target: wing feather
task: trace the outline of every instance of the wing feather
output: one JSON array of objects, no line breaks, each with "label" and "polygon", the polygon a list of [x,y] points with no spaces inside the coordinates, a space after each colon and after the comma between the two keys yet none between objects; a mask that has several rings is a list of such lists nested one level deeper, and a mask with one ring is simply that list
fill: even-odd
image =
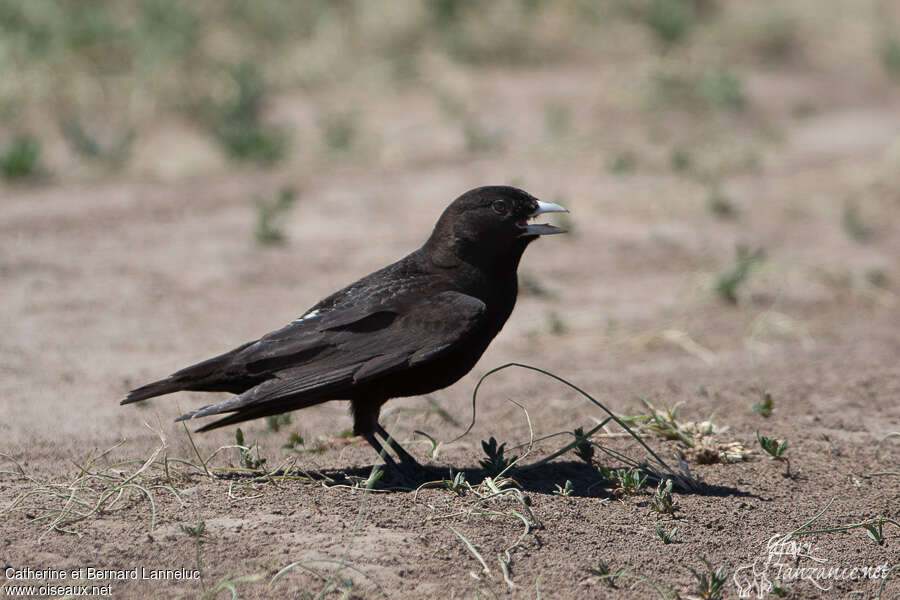
[{"label": "wing feather", "polygon": [[[183,415],[182,420],[226,412],[245,413],[249,419],[266,414],[266,405],[281,412],[331,399],[349,398],[355,385],[367,383],[409,367],[436,361],[468,338],[485,319],[486,306],[481,300],[455,291],[445,291],[431,296],[411,293],[394,295],[390,304],[377,306],[375,310],[355,308],[337,311],[341,314],[316,317],[295,322],[282,329],[267,335],[241,352],[235,359],[245,362],[249,371],[268,365],[277,367],[269,379],[239,395]],[[297,357],[305,358],[301,364],[287,364]],[[227,423],[236,422],[229,416]]]}]

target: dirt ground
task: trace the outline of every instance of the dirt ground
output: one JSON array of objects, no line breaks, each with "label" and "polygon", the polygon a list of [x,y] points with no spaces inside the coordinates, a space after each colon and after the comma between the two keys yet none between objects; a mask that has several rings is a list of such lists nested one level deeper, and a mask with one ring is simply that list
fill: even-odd
[{"label": "dirt ground", "polygon": [[[692,597],[705,559],[728,572],[723,597],[865,598],[900,598],[900,568],[884,578],[851,577],[850,570],[900,564],[900,439],[886,435],[900,431],[900,87],[864,71],[791,67],[749,69],[744,85],[749,107],[725,125],[711,117],[626,109],[634,78],[609,65],[576,64],[558,68],[482,69],[472,76],[444,81],[504,135],[502,148],[471,154],[456,124],[441,119],[430,91],[407,89],[372,96],[364,86],[329,94],[365,103],[366,124],[356,155],[334,160],[301,147],[288,163],[269,171],[230,168],[189,126],[174,119],[137,141],[135,166],[109,179],[66,177],[29,186],[3,184],[0,220],[0,408],[0,564],[6,573],[0,594],[17,585],[97,585],[96,598],[229,598],[231,585],[240,598],[595,598]],[[210,402],[206,394],[186,393],[124,408],[117,404],[127,390],[277,328],[335,289],[417,248],[448,201],[472,186],[507,182],[570,208],[571,234],[539,240],[527,250],[520,272],[528,283],[508,324],[470,375],[450,388],[426,398],[397,399],[385,406],[384,423],[422,462],[464,473],[473,489],[458,494],[443,485],[410,492],[387,479],[364,491],[374,456],[362,440],[340,436],[352,423],[342,402],[296,412],[277,432],[259,421],[241,428],[271,469],[285,466],[288,477],[255,478],[239,471],[238,450],[226,447],[208,463],[218,477],[207,477],[197,460],[235,442],[233,428],[188,437],[173,419],[185,409]],[[676,490],[676,516],[651,512],[654,485],[624,496],[571,452],[539,467],[509,472],[520,490],[484,500],[481,441],[493,436],[522,455],[529,440],[529,418],[536,438],[593,426],[606,414],[574,391],[538,373],[509,369],[484,381],[472,432],[454,442],[470,420],[472,388],[488,369],[513,361],[541,367],[571,381],[619,416],[642,413],[641,397],[660,409],[678,404],[679,421],[714,421],[718,442],[738,442],[753,453],[733,464],[686,462],[701,486]],[[267,248],[254,242],[255,197],[273,197],[284,184],[296,186],[299,200],[284,221],[287,244]],[[689,139],[697,161],[722,167],[716,191],[733,211],[710,209],[710,185],[668,167],[669,149],[677,139]],[[766,549],[769,538],[797,529],[829,507],[809,529],[835,528],[884,517],[882,544],[859,528],[794,537],[800,551]],[[302,130],[329,96],[285,93],[272,104],[272,114]],[[730,304],[715,291],[719,276],[733,267],[738,245],[765,252]],[[88,569],[177,569],[186,579],[84,579]],[[570,102],[569,129],[554,138],[540,119],[548,104]],[[612,424],[592,439],[643,460],[641,449]],[[788,464],[765,457],[755,432],[787,440]],[[642,430],[647,443],[673,468],[679,443]],[[522,464],[534,462],[571,441],[571,435],[537,441]],[[638,159],[632,169],[609,168],[610,157],[623,148]],[[770,392],[775,409],[767,419],[750,409]],[[598,576],[598,560],[623,573],[613,581]],[[294,431],[306,441],[306,452],[283,448]],[[30,573],[26,570],[64,569],[69,578]],[[436,459],[420,429],[441,442]],[[654,525],[678,532],[666,545]],[[597,461],[612,468],[621,464],[598,451]],[[797,105],[806,102],[815,109],[798,117]],[[556,493],[569,480],[572,494]]]}]

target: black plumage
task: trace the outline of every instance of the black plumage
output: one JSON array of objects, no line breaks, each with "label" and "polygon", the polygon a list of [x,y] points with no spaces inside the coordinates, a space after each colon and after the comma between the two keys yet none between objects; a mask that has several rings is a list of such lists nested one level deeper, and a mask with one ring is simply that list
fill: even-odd
[{"label": "black plumage", "polygon": [[380,453],[384,449],[373,434],[377,433],[390,442],[404,464],[416,463],[378,424],[379,409],[390,398],[425,394],[452,384],[471,369],[510,316],[517,296],[517,268],[524,249],[540,235],[563,232],[552,225],[528,223],[539,214],[566,210],[555,204],[542,202],[519,189],[503,186],[476,187],[458,198],[443,212],[426,244],[399,261],[366,276],[317,303],[296,320],[267,335],[130,392],[122,405],[182,390],[231,392],[235,396],[184,414],[179,420],[231,413],[202,427],[201,431],[310,406],[331,400],[350,400],[355,433],[363,436]]}]

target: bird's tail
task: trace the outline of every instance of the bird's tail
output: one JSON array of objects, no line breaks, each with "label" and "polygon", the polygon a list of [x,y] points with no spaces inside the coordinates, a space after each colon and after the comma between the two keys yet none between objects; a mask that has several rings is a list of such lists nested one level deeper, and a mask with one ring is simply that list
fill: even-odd
[{"label": "bird's tail", "polygon": [[243,390],[255,383],[252,377],[240,377],[226,372],[234,356],[256,341],[244,344],[230,351],[182,369],[163,379],[148,384],[131,391],[120,403],[124,405],[154,397],[184,390],[197,391],[228,391]]},{"label": "bird's tail", "polygon": [[130,391],[124,399],[119,403],[123,405],[170,393],[184,389],[184,381],[171,376],[164,379],[156,381]]}]

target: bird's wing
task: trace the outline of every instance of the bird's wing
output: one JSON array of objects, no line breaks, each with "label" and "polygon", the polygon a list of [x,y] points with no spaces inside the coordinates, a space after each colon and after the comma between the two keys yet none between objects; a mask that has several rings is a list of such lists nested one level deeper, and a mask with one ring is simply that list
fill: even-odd
[{"label": "bird's wing", "polygon": [[458,292],[446,291],[433,295],[410,292],[393,295],[390,302],[363,310],[358,308],[335,309],[319,315],[307,316],[278,331],[265,336],[236,356],[250,372],[266,370],[272,374],[269,379],[239,395],[184,415],[183,419],[235,411],[253,413],[256,417],[268,413],[264,406],[278,407],[278,413],[348,394],[354,385],[370,382],[391,373],[437,360],[463,342],[484,322],[486,307],[481,300]]}]

